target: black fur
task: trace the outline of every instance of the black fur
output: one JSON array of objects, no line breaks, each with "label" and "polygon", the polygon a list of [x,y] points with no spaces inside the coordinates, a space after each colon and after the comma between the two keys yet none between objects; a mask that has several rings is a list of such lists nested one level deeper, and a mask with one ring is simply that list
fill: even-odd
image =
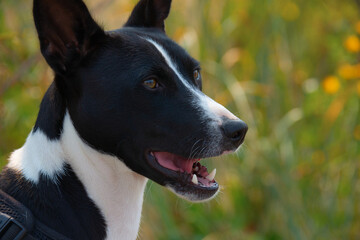
[{"label": "black fur", "polygon": [[52,67],[57,74],[70,74],[78,65],[87,54],[97,45],[99,40],[104,36],[104,32],[92,18],[84,3],[80,0],[34,0],[33,8],[34,20],[37,30],[40,43],[41,52],[50,66]]},{"label": "black fur", "polygon": [[165,27],[164,20],[168,17],[170,9],[171,4],[171,0],[143,0],[138,3],[135,7],[132,13],[125,26],[140,27],[145,27],[158,28],[163,31],[165,31]]},{"label": "black fur", "polygon": [[39,113],[34,127],[33,132],[35,132],[40,128],[46,135],[50,140],[58,140],[61,134],[66,107],[66,104],[64,99],[60,93],[58,88],[55,82],[53,82],[47,91],[41,103]]},{"label": "black fur", "polygon": [[104,239],[106,235],[106,224],[99,210],[87,195],[85,189],[72,170],[67,164],[64,168],[66,174],[59,176],[58,184],[44,176],[42,174],[38,184],[34,184],[23,178],[22,174],[15,171],[9,168],[5,168],[0,175],[0,188],[19,201],[32,211],[36,219],[58,232],[71,239],[87,240],[93,239],[95,240]]},{"label": "black fur", "polygon": [[[185,157],[189,157],[196,142],[203,150],[195,152],[191,157],[196,158],[218,155],[227,150],[233,150],[240,145],[247,130],[246,124],[231,122],[231,131],[224,131],[223,135],[219,134],[218,149],[208,146],[213,133],[205,125],[220,128],[217,121],[206,115],[193,101],[195,88],[201,96],[201,81],[194,81],[193,72],[200,69],[199,63],[191,57],[179,46],[167,37],[164,30],[164,21],[169,13],[171,0],[141,0],[136,6],[124,28],[105,33],[92,18],[84,3],[80,0],[34,0],[34,19],[39,38],[41,51],[46,61],[55,73],[55,80],[45,94],[33,132],[41,131],[52,141],[59,141],[62,132],[64,115],[68,112],[77,132],[84,142],[96,150],[118,157],[132,170],[161,184],[175,186],[185,193],[189,187],[179,180],[178,174],[167,176],[150,165],[146,155],[149,151],[165,151]],[[68,164],[63,175],[59,176],[58,184],[41,175],[38,185],[28,182],[21,174],[10,169],[5,169],[0,175],[0,188],[28,207],[38,219],[59,232],[73,239],[105,239],[105,222],[99,210],[89,198],[83,186]],[[166,62],[164,58],[154,46],[146,40],[148,38],[160,43],[166,50],[192,89],[186,87]],[[160,85],[156,90],[150,90],[143,86],[143,81],[154,78]],[[212,196],[217,190],[207,191],[207,189],[198,190],[193,187],[193,191]],[[230,121],[224,121],[222,128],[230,129]],[[234,132],[242,134],[239,138]]]}]

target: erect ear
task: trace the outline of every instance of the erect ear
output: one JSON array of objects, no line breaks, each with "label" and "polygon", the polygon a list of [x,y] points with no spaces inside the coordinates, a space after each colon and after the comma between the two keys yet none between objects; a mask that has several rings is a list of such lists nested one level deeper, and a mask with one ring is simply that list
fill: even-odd
[{"label": "erect ear", "polygon": [[142,27],[151,27],[158,28],[164,31],[165,26],[163,21],[168,17],[171,5],[171,0],[140,0],[132,12],[130,17],[125,25],[125,26]]},{"label": "erect ear", "polygon": [[84,3],[80,0],[34,0],[33,11],[35,24],[40,42],[41,51],[45,59],[55,72],[62,74],[66,74],[82,60],[96,45],[99,41],[105,35],[104,32],[93,19]]}]

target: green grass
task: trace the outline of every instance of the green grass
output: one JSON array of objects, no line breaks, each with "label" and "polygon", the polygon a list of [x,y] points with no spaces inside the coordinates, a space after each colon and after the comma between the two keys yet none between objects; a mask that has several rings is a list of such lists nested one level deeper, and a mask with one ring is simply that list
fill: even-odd
[{"label": "green grass", "polygon": [[[360,81],[358,77],[346,79],[338,69],[346,64],[358,64],[360,52],[351,52],[343,45],[349,35],[360,36],[356,29],[360,10],[355,1],[319,0],[308,1],[266,0],[173,0],[173,9],[166,24],[168,35],[185,47],[192,55],[201,61],[204,84],[204,92],[226,106],[249,124],[249,130],[245,144],[235,155],[207,161],[206,166],[218,169],[217,181],[222,185],[222,192],[210,203],[196,204],[185,202],[155,183],[149,182],[145,197],[140,239],[275,239],[360,239]],[[10,152],[21,146],[34,123],[41,98],[52,80],[52,74],[39,54],[37,39],[31,16],[31,1],[20,0],[16,1],[2,0],[0,4],[0,164],[4,165]],[[88,0],[92,13],[109,29],[121,27],[136,1],[125,0],[109,1]],[[335,76],[341,87],[331,94],[323,84],[326,76]]]}]

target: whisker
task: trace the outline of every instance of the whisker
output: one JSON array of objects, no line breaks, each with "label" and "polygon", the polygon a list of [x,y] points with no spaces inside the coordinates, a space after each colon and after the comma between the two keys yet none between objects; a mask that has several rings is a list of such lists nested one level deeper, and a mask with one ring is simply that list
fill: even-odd
[{"label": "whisker", "polygon": [[197,147],[194,149],[193,148],[199,143],[199,141],[203,140],[202,139],[198,139],[193,145],[190,152],[188,159],[188,160],[192,159],[192,155],[193,151],[194,150],[194,152],[199,148]]}]

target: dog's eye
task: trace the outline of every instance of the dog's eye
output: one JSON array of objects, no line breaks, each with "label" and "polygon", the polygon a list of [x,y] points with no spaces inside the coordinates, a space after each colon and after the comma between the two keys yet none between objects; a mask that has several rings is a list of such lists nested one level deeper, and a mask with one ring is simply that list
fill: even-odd
[{"label": "dog's eye", "polygon": [[194,80],[197,82],[201,80],[201,75],[199,70],[195,70],[193,74]]},{"label": "dog's eye", "polygon": [[149,80],[145,80],[143,83],[144,86],[149,89],[155,89],[159,87],[159,83],[154,79],[147,79]]}]

